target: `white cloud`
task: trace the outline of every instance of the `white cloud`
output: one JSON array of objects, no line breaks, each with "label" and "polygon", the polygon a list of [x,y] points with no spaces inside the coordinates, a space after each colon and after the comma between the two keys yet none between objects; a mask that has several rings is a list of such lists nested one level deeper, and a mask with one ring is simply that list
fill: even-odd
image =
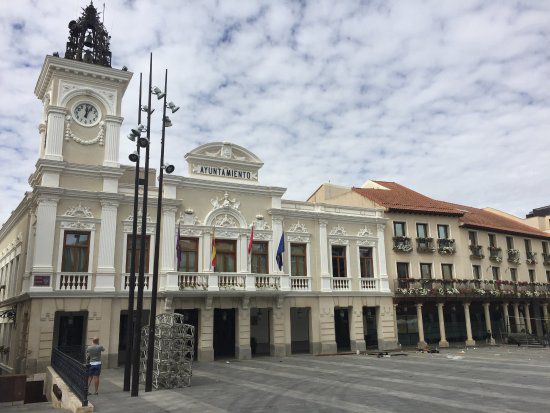
[{"label": "white cloud", "polygon": [[[112,37],[113,66],[127,65],[135,74],[123,103],[124,131],[134,124],[139,71],[147,70],[148,51],[154,51],[154,81],[160,85],[164,67],[169,68],[169,96],[183,108],[173,116],[174,127],[169,130],[167,154],[180,173],[187,171],[183,155],[198,144],[213,140],[230,140],[257,153],[266,162],[261,174],[262,183],[288,187],[287,198],[304,199],[323,181],[359,186],[368,178],[394,180],[433,197],[478,206],[488,205],[521,215],[534,207],[550,204],[549,171],[550,89],[545,86],[550,76],[550,51],[546,45],[550,32],[550,2],[434,1],[302,2],[204,1],[108,1],[105,22]],[[4,219],[21,199],[37,157],[40,103],[32,93],[44,56],[65,49],[68,21],[77,17],[87,2],[42,0],[0,4],[0,52],[4,58],[0,62],[0,126],[0,194],[0,218]],[[132,148],[123,139],[121,161]],[[158,148],[153,149],[153,160],[158,156]]]}]

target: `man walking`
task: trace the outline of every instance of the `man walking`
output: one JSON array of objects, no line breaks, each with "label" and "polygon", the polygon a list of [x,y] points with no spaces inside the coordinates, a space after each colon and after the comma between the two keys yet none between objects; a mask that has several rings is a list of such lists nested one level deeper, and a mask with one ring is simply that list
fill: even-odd
[{"label": "man walking", "polygon": [[89,379],[88,386],[90,391],[92,381],[94,382],[95,390],[95,395],[99,394],[98,393],[99,383],[99,378],[101,371],[101,352],[105,350],[103,346],[99,345],[99,338],[92,338],[92,345],[87,347],[86,352],[86,356],[87,360],[90,365],[89,374]]}]

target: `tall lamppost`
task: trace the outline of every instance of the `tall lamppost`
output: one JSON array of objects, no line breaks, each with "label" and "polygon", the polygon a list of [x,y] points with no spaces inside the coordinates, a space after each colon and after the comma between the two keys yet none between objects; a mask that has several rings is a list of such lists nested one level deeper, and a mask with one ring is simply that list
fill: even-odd
[{"label": "tall lamppost", "polygon": [[167,103],[167,68],[165,74],[164,93],[158,88],[153,88],[153,92],[159,100],[163,98],[162,132],[161,137],[160,165],[159,170],[157,206],[156,228],[155,233],[155,244],[153,273],[149,331],[147,357],[146,379],[145,384],[145,391],[148,392],[152,390],[153,359],[154,355],[154,346],[156,323],[156,306],[158,283],[159,260],[160,250],[160,235],[162,211],[163,185],[163,179],[164,171],[170,175],[175,169],[173,165],[164,165],[164,158],[165,134],[165,128],[172,126],[171,120],[166,115],[166,109],[170,108],[173,114],[179,109],[173,102]]},{"label": "tall lamppost", "polygon": [[[136,277],[135,276],[135,260],[137,232],[138,206],[140,177],[139,163],[140,145],[135,135],[131,134],[127,138],[136,142],[136,150],[129,157],[130,161],[135,162],[134,199],[133,211],[132,234],[130,273],[128,283],[128,308],[127,321],[126,344],[126,350],[123,391],[130,391],[131,363],[131,359],[133,346],[134,308],[134,294]],[[142,73],[140,73],[139,99],[138,108],[138,124],[141,124],[141,113],[142,109],[141,105],[142,91]]]}]

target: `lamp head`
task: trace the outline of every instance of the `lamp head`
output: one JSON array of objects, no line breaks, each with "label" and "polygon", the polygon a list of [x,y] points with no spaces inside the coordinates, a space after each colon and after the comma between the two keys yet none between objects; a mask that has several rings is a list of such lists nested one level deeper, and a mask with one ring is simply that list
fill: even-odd
[{"label": "lamp head", "polygon": [[172,123],[169,117],[167,116],[165,116],[164,119],[164,127],[171,127],[172,125]]},{"label": "lamp head", "polygon": [[145,148],[149,145],[149,139],[146,137],[141,137],[138,139],[138,143],[140,147]]},{"label": "lamp head", "polygon": [[136,136],[132,133],[130,133],[127,137],[130,141],[135,142],[136,138]]},{"label": "lamp head", "polygon": [[180,108],[179,106],[176,106],[172,101],[168,103],[167,106],[171,111],[173,113],[177,112]]},{"label": "lamp head", "polygon": [[163,165],[163,169],[165,170],[167,174],[169,174],[173,173],[175,169],[174,165],[168,164],[170,165]]},{"label": "lamp head", "polygon": [[166,96],[166,93],[162,92],[163,91],[159,88],[155,86],[154,88],[153,86],[152,93],[156,95],[159,100]]},{"label": "lamp head", "polygon": [[156,110],[154,109],[148,109],[150,108],[146,105],[142,105],[141,110],[144,112],[151,114]]},{"label": "lamp head", "polygon": [[137,151],[135,151],[129,155],[129,159],[130,161],[135,163],[136,162],[139,160],[139,153],[138,155]]},{"label": "lamp head", "polygon": [[131,134],[135,136],[135,137],[139,137],[141,134],[145,129],[144,125],[140,124],[136,127],[137,128],[131,129]]}]

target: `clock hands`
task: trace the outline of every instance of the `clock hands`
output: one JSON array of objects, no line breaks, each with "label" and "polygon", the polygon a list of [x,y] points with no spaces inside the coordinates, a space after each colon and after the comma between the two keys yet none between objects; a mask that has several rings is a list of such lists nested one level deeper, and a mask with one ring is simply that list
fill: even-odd
[{"label": "clock hands", "polygon": [[88,114],[91,109],[91,106],[87,105],[85,107],[85,118],[87,118]]}]

